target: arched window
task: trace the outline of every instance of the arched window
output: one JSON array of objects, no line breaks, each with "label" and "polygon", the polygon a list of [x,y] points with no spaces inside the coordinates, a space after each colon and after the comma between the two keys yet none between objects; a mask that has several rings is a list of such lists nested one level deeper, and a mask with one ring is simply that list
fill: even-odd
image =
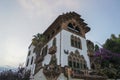
[{"label": "arched window", "polygon": [[[70,54],[68,57],[68,66],[71,67],[72,67],[73,63],[72,65],[72,56]],[[72,53],[71,52],[71,54],[72,54]]]},{"label": "arched window", "polygon": [[75,36],[71,35],[71,46],[74,46],[74,37]]},{"label": "arched window", "polygon": [[82,62],[80,60],[79,64],[79,68],[82,69]]},{"label": "arched window", "polygon": [[84,65],[84,69],[86,69],[87,68],[85,62]]},{"label": "arched window", "polygon": [[80,68],[80,65],[77,61],[77,68]]},{"label": "arched window", "polygon": [[74,29],[73,25],[70,23],[68,24],[68,28]]},{"label": "arched window", "polygon": [[77,39],[78,44],[77,42],[77,48],[83,49],[82,48],[82,46],[80,38]]},{"label": "arched window", "polygon": [[76,36],[74,41],[75,47],[77,47],[78,43],[77,38]]},{"label": "arched window", "polygon": [[75,27],[75,30],[78,32],[80,32],[80,28],[78,27],[79,26]]}]

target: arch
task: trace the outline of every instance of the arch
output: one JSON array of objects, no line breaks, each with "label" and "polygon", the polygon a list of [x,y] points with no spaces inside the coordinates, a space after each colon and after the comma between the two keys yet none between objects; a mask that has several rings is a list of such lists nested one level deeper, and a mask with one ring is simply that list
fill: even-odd
[{"label": "arch", "polygon": [[71,35],[71,46],[74,46],[74,37],[75,36]]},{"label": "arch", "polygon": [[74,29],[74,28],[71,22],[70,24],[69,22],[68,26],[69,28]]},{"label": "arch", "polygon": [[75,47],[77,47],[78,41],[77,42],[77,37],[75,35],[74,41]]},{"label": "arch", "polygon": [[75,29],[77,32],[81,32],[79,27],[77,26],[76,25]]},{"label": "arch", "polygon": [[80,54],[78,50],[75,50],[75,53],[78,57]]},{"label": "arch", "polygon": [[74,55],[72,51],[71,51],[69,56],[73,56]]},{"label": "arch", "polygon": [[77,47],[81,49],[82,49],[81,39],[79,37],[78,39],[78,43]]}]

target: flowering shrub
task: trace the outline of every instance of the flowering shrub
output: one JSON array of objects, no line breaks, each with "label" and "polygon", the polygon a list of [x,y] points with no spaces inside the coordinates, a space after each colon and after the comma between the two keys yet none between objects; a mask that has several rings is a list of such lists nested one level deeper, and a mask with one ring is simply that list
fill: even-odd
[{"label": "flowering shrub", "polygon": [[109,77],[110,78],[115,78],[119,77],[120,79],[120,53],[113,53],[110,51],[106,49],[102,48],[100,49],[99,50],[95,52],[94,59],[95,63],[100,65],[100,69],[102,70],[102,74],[103,73]]}]

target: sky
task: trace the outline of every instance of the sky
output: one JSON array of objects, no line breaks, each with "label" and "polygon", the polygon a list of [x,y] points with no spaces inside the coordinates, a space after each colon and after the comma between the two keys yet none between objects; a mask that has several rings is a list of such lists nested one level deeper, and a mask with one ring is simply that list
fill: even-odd
[{"label": "sky", "polygon": [[105,40],[110,37],[111,34],[115,34],[117,37],[119,33],[120,35],[120,0],[0,0],[0,66],[7,66],[18,67],[19,64],[24,63],[25,63],[28,52],[28,48],[34,35],[38,33],[43,33],[56,18],[60,15],[67,12],[74,11],[79,14],[81,15],[81,19],[82,17],[91,29],[91,31],[86,34],[86,38],[96,43],[104,44]]}]

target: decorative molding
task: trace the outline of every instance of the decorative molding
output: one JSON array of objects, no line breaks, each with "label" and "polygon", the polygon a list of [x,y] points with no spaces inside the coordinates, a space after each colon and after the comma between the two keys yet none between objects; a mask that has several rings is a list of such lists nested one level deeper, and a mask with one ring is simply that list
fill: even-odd
[{"label": "decorative molding", "polygon": [[64,53],[68,55],[69,54],[69,50],[64,50]]}]

